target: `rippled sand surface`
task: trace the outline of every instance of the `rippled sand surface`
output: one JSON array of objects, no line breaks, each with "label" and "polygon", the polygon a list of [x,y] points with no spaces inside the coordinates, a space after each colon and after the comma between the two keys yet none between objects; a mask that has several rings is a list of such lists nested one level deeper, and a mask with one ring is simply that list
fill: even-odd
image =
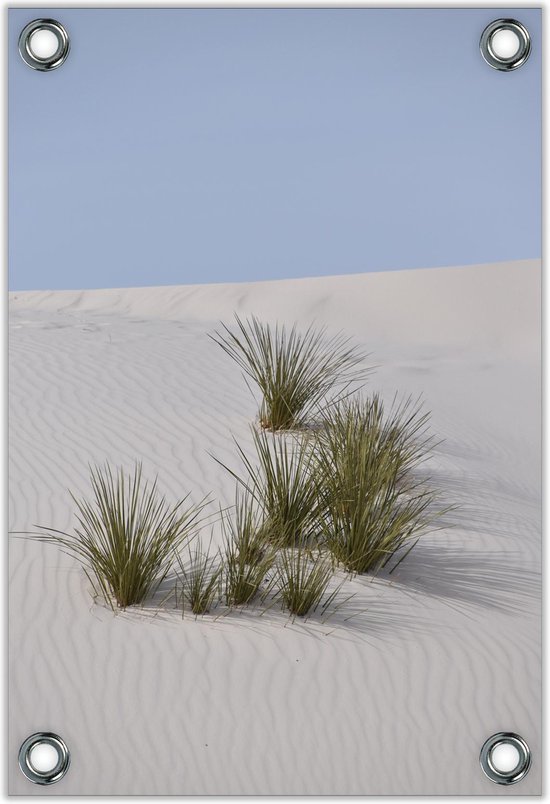
[{"label": "rippled sand surface", "polygon": [[[10,536],[10,793],[15,794],[532,794],[540,793],[540,561],[540,262],[525,262],[260,283],[87,291],[12,293],[10,299],[10,530],[29,530],[37,523],[70,529],[73,511],[67,489],[87,493],[89,461],[130,465],[136,457],[173,500],[189,492],[197,500],[210,491],[225,505],[233,501],[234,483],[209,454],[235,466],[234,436],[246,447],[257,406],[235,366],[207,336],[221,320],[253,313],[265,320],[327,324],[331,332],[344,329],[368,350],[378,367],[368,384],[390,400],[396,392],[422,394],[432,414],[432,429],[441,440],[429,467],[450,501],[460,505],[452,526],[424,538],[392,574],[346,581],[344,601],[329,617],[291,622],[280,612],[217,613],[196,621],[166,605],[114,614],[91,599],[87,580],[76,564],[53,547]],[[72,751],[72,768],[60,783],[47,789],[31,785],[16,768],[17,749],[25,737],[40,729],[62,734]],[[483,740],[498,730],[517,731],[529,742],[535,758],[524,781],[509,789],[491,784],[480,771],[478,756]]]}]

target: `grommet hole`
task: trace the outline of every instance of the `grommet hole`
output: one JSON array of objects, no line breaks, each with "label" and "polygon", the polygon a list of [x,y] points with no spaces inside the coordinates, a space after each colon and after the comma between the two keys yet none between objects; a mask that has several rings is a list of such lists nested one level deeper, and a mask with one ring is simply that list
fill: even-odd
[{"label": "grommet hole", "polygon": [[60,42],[58,37],[52,30],[44,28],[39,28],[30,35],[28,43],[28,47],[35,58],[43,60],[51,59],[57,52],[60,46]]},{"label": "grommet hole", "polygon": [[49,19],[37,19],[28,23],[22,30],[19,36],[18,46],[21,57],[28,66],[35,70],[43,72],[54,70],[63,64],[69,54],[70,42],[68,34],[62,24],[55,20]]},{"label": "grommet hole", "polygon": [[483,58],[489,66],[496,70],[508,72],[521,67],[529,57],[531,50],[531,40],[528,30],[519,21],[512,19],[498,19],[487,25],[481,36],[480,43],[480,49]]},{"label": "grommet hole", "polygon": [[518,53],[521,44],[518,36],[513,30],[507,29],[499,29],[492,35],[490,45],[493,52],[497,58],[504,59],[512,59]]},{"label": "grommet hole", "polygon": [[490,754],[490,761],[495,770],[499,773],[506,774],[512,772],[518,767],[521,758],[517,747],[511,743],[507,742],[500,742],[495,745]]},{"label": "grommet hole", "polygon": [[49,732],[38,732],[29,736],[20,746],[18,758],[20,770],[32,783],[40,785],[50,785],[60,780],[68,770],[70,763],[70,752],[64,741],[56,734]]},{"label": "grommet hole", "polygon": [[49,774],[55,769],[59,762],[60,756],[56,748],[51,743],[41,742],[37,742],[30,750],[28,754],[28,761],[31,767],[36,773],[43,774]]},{"label": "grommet hole", "polygon": [[481,767],[486,776],[493,782],[500,785],[512,785],[522,780],[529,770],[531,763],[531,753],[528,745],[523,738],[512,732],[499,732],[488,738],[483,745],[480,754],[480,761]]}]

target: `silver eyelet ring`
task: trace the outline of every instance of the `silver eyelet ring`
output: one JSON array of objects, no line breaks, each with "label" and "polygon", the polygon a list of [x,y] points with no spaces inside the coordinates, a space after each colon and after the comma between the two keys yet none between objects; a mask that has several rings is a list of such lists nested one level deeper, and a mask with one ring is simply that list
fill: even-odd
[{"label": "silver eyelet ring", "polygon": [[[23,773],[31,782],[41,785],[50,785],[60,780],[66,773],[70,764],[70,753],[65,743],[58,735],[47,732],[40,732],[32,735],[27,738],[20,747],[18,760],[20,769]],[[37,746],[43,744],[50,745],[55,749],[58,755],[58,760],[54,767],[46,771],[39,770],[32,765],[31,756],[32,750]]]},{"label": "silver eyelet ring", "polygon": [[[70,47],[69,37],[64,27],[57,21],[50,19],[36,19],[27,24],[20,33],[18,46],[20,55],[27,65],[33,69],[40,71],[47,71],[55,69],[63,64],[68,55]],[[33,53],[31,46],[31,39],[33,34],[41,30],[51,31],[56,37],[58,42],[58,46],[55,52],[50,56],[46,58],[42,58]]]},{"label": "silver eyelet ring", "polygon": [[[518,68],[526,62],[531,52],[531,41],[529,33],[525,27],[519,21],[512,19],[498,19],[488,25],[483,32],[480,41],[480,47],[481,53],[486,63],[496,70],[505,71],[510,71]],[[517,52],[507,59],[497,55],[494,51],[492,45],[492,41],[495,34],[505,30],[510,30],[518,37],[519,45]]]},{"label": "silver eyelet ring", "polygon": [[[492,735],[484,744],[480,753],[480,763],[483,771],[490,780],[498,784],[505,785],[510,785],[519,782],[528,773],[531,763],[531,752],[526,742],[518,734],[507,732],[502,732]],[[519,757],[519,761],[515,768],[508,771],[502,771],[495,767],[492,758],[492,754],[495,748],[501,744],[511,745],[518,751]]]}]

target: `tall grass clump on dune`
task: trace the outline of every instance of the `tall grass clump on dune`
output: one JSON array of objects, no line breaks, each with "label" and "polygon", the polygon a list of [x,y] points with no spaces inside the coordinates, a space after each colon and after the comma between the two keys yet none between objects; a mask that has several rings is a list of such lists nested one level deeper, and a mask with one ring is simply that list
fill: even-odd
[{"label": "tall grass clump on dune", "polygon": [[[178,565],[176,591],[176,605],[181,604],[183,614],[187,605],[195,615],[208,613],[220,594],[222,566],[218,555],[210,556],[211,543],[206,550],[199,536],[192,547],[189,545],[187,551],[187,562],[183,560],[180,554],[176,556]],[[182,593],[177,596],[180,588]]]},{"label": "tall grass clump on dune", "polygon": [[252,429],[256,457],[252,460],[240,445],[236,443],[237,451],[246,470],[242,476],[225,466],[257,503],[263,517],[263,531],[266,537],[279,546],[293,546],[309,542],[315,534],[319,516],[319,498],[317,485],[316,466],[309,438],[284,438],[277,434]]},{"label": "tall grass clump on dune", "polygon": [[56,544],[80,563],[97,593],[101,593],[111,607],[113,599],[120,608],[141,603],[158,588],[172,567],[174,552],[193,535],[206,501],[193,505],[186,506],[187,497],[171,506],[158,491],[156,480],[151,484],[143,480],[141,463],[136,463],[133,473],[126,474],[123,468],[113,469],[107,464],[90,468],[93,499],[80,499],[71,493],[76,509],[76,527],[69,533],[40,526],[40,532],[29,535],[42,541]]},{"label": "tall grass clump on dune", "polygon": [[[262,585],[273,565],[275,558],[275,552],[271,543],[266,540],[266,534],[252,498],[245,494],[237,497],[233,515],[227,515],[221,520],[224,536],[224,545],[222,550],[225,599],[229,606],[247,604],[259,593]],[[264,595],[268,589],[262,589]]]},{"label": "tall grass clump on dune", "polygon": [[284,609],[297,616],[303,616],[315,611],[321,604],[324,610],[338,593],[338,587],[328,596],[327,591],[333,575],[333,568],[332,563],[328,557],[319,551],[312,551],[300,547],[296,548],[287,548],[281,551],[277,560],[276,583]]},{"label": "tall grass clump on dune", "polygon": [[420,478],[416,470],[426,458],[433,443],[427,429],[429,417],[413,399],[393,404],[387,414],[379,395],[366,400],[348,400],[327,410],[324,416],[324,425],[318,435],[316,450],[319,491],[325,506],[325,515],[322,521],[323,536],[335,559],[353,573],[362,573],[379,568],[404,546],[411,548],[422,533],[426,532],[443,511],[436,508],[437,493],[426,478]]},{"label": "tall grass clump on dune", "polygon": [[354,384],[363,382],[368,372],[362,365],[366,355],[351,344],[351,340],[340,334],[328,336],[324,328],[318,329],[311,326],[301,333],[296,328],[262,323],[255,317],[243,320],[236,315],[236,332],[222,323],[222,330],[210,336],[240,367],[248,380],[259,389],[261,396],[259,419],[262,427],[273,431],[293,429],[303,425],[333,393],[342,398]]}]

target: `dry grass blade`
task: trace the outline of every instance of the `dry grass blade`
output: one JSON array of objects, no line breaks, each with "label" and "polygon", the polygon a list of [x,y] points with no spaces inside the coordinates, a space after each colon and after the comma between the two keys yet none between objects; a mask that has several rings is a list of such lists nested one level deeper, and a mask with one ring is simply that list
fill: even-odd
[{"label": "dry grass blade", "polygon": [[183,613],[185,613],[186,603],[195,615],[208,613],[220,595],[220,586],[222,567],[218,555],[210,556],[211,540],[206,551],[203,547],[199,536],[192,546],[188,546],[188,560],[184,563],[180,555],[176,556],[178,566],[177,577],[178,582],[176,588],[176,601],[178,601],[178,586],[181,587],[182,593],[179,597]]},{"label": "dry grass blade", "polygon": [[76,517],[77,523],[73,532],[67,533],[47,527],[39,526],[40,532],[26,535],[39,540],[56,544],[82,565],[97,593],[101,594],[110,605],[115,601],[119,608],[141,603],[156,590],[171,568],[174,552],[193,534],[206,501],[184,508],[187,497],[171,507],[158,491],[156,481],[152,484],[142,481],[142,464],[136,463],[133,473],[126,475],[123,468],[113,471],[109,465],[90,467],[93,496],[91,500],[78,498],[71,494],[77,510]]},{"label": "dry grass blade", "polygon": [[369,370],[362,365],[367,355],[352,345],[350,340],[341,334],[328,336],[325,329],[317,329],[311,326],[303,333],[299,333],[294,325],[289,329],[283,325],[272,326],[261,322],[255,317],[243,320],[236,315],[236,332],[222,323],[222,330],[211,337],[240,367],[249,381],[256,385],[262,396],[259,414],[261,426],[271,430],[284,430],[303,426],[307,421],[331,395],[345,396],[351,387],[364,382]]},{"label": "dry grass blade", "polygon": [[328,410],[324,417],[324,427],[319,433],[316,451],[320,494],[325,501],[326,513],[323,522],[324,539],[335,558],[351,572],[362,573],[379,568],[395,553],[431,528],[443,510],[436,507],[437,493],[426,479],[419,479],[414,470],[426,458],[434,442],[427,432],[428,416],[417,403],[410,399],[392,405],[387,414],[379,396],[366,400],[348,400]]}]

